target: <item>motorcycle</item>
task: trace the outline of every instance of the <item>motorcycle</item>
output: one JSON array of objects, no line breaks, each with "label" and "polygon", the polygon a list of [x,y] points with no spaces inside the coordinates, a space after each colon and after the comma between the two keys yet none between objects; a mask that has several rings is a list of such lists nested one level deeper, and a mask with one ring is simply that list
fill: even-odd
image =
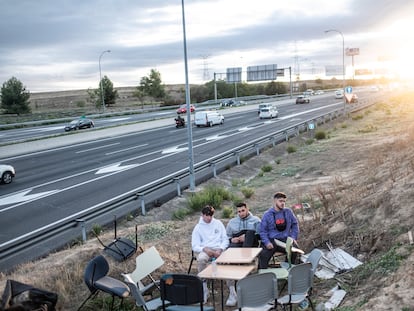
[{"label": "motorcycle", "polygon": [[185,127],[185,120],[182,118],[179,117],[175,118],[175,120],[176,128]]}]

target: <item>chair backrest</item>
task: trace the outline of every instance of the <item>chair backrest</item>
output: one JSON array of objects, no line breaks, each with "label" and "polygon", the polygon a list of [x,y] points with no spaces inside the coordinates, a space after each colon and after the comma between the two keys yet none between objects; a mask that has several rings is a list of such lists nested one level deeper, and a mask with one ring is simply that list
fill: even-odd
[{"label": "chair backrest", "polygon": [[89,262],[86,267],[84,273],[84,280],[87,286],[91,292],[95,292],[97,289],[94,285],[95,281],[107,275],[107,274],[109,270],[109,265],[105,258],[101,255],[98,255]]},{"label": "chair backrest", "polygon": [[147,276],[149,275],[164,264],[164,261],[157,250],[154,246],[152,246],[141,254],[136,257],[136,265],[135,269],[131,274],[132,280],[138,283]]},{"label": "chair backrest", "polygon": [[312,271],[314,275],[320,260],[322,258],[323,254],[324,253],[320,250],[316,248],[310,252],[310,253],[306,261],[312,264]]},{"label": "chair backrest", "polygon": [[164,274],[160,280],[161,294],[161,298],[163,302],[167,300],[173,305],[188,305],[200,303],[200,310],[203,304],[203,283],[201,279],[195,275],[181,274]]},{"label": "chair backrest", "polygon": [[312,268],[312,263],[303,263],[298,265],[294,266],[293,265],[289,271],[288,278],[288,295],[306,295],[310,291],[312,284],[312,275],[313,277]]},{"label": "chair backrest", "polygon": [[293,244],[293,239],[290,237],[288,237],[286,241],[286,254],[288,262],[289,268],[290,268],[292,264],[291,261],[292,248]]},{"label": "chair backrest", "polygon": [[277,279],[274,273],[270,272],[266,273],[250,275],[237,282],[237,290],[238,308],[249,307],[251,308],[258,307],[265,305],[270,302],[275,301],[278,297]]}]

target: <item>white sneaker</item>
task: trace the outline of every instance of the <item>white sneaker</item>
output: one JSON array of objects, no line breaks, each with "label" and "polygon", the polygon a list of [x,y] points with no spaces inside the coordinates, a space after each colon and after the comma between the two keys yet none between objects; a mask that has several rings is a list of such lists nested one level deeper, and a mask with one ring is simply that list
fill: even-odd
[{"label": "white sneaker", "polygon": [[236,306],[237,302],[237,294],[232,292],[230,292],[229,296],[226,302],[226,306],[232,307]]},{"label": "white sneaker", "polygon": [[204,299],[203,303],[206,304],[208,300],[209,296],[209,291],[207,286],[207,282],[203,282],[203,294]]}]

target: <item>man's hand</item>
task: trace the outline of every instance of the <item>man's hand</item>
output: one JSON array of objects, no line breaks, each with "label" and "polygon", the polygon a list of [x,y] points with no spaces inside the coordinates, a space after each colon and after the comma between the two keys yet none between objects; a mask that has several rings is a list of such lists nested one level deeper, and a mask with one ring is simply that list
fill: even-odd
[{"label": "man's hand", "polygon": [[240,243],[240,241],[239,237],[234,237],[231,239],[231,243]]},{"label": "man's hand", "polygon": [[272,243],[268,243],[267,245],[266,243],[266,248],[269,249],[273,249],[274,247]]}]

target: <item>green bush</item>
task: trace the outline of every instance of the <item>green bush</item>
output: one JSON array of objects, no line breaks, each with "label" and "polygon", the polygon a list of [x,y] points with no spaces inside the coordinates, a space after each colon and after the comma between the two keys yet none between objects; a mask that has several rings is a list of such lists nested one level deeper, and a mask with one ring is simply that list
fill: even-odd
[{"label": "green bush", "polygon": [[224,207],[222,211],[222,218],[232,218],[234,214],[233,213],[233,209],[230,207]]},{"label": "green bush", "polygon": [[173,212],[172,218],[178,220],[184,220],[185,217],[191,213],[191,211],[185,208],[181,208]]},{"label": "green bush", "polygon": [[306,145],[310,145],[314,143],[314,139],[307,139],[305,142]]},{"label": "green bush", "polygon": [[100,224],[96,224],[96,223],[92,225],[92,230],[95,235],[100,235],[102,233],[103,229],[101,225]]},{"label": "green bush", "polygon": [[205,205],[212,205],[214,208],[219,209],[224,199],[225,200],[230,200],[231,196],[230,192],[223,188],[215,185],[210,185],[200,192],[189,197],[187,202],[188,206],[192,211],[196,211],[200,212]]},{"label": "green bush", "polygon": [[290,145],[286,147],[288,148],[286,149],[288,153],[293,153],[297,151],[297,148],[294,146]]},{"label": "green bush", "polygon": [[315,134],[315,139],[319,140],[326,139],[326,132],[324,131],[317,131]]},{"label": "green bush", "polygon": [[272,170],[272,166],[269,164],[267,164],[263,166],[262,165],[261,170],[264,172],[270,172]]},{"label": "green bush", "polygon": [[241,190],[241,191],[243,194],[245,198],[249,198],[253,196],[254,192],[254,189],[252,188],[247,187],[243,187]]}]

